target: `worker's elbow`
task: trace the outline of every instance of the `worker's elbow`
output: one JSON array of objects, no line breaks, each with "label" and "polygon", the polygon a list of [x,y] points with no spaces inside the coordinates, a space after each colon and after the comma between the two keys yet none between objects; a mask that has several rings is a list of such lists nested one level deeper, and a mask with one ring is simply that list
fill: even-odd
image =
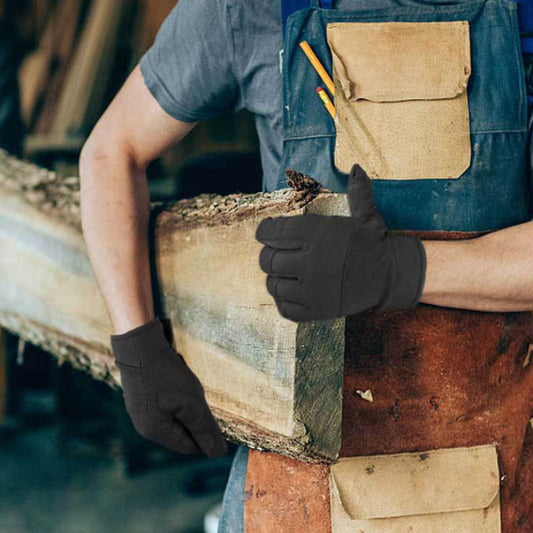
[{"label": "worker's elbow", "polygon": [[86,141],[82,147],[79,159],[79,173],[81,182],[97,179],[102,177],[114,175],[113,169],[126,169],[130,172],[142,171],[145,170],[147,163],[138,160],[133,151],[126,142],[122,142],[118,139],[108,137],[99,135],[93,132]]},{"label": "worker's elbow", "polygon": [[111,156],[110,151],[100,142],[92,136],[89,136],[83,145],[80,153],[79,162],[79,174],[81,182],[86,181],[96,174],[90,171],[98,161],[104,161]]},{"label": "worker's elbow", "polygon": [[120,149],[104,139],[93,133],[88,138],[83,145],[80,153],[79,164],[80,179],[86,179],[96,174],[89,170],[97,165],[105,165],[105,164],[124,156],[120,153]]}]

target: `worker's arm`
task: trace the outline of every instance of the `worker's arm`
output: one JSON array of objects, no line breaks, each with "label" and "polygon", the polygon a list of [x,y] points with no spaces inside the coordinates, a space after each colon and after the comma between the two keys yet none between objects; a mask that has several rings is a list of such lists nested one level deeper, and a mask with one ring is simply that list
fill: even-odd
[{"label": "worker's arm", "polygon": [[183,453],[204,453],[211,457],[226,453],[226,444],[219,427],[206,402],[204,390],[199,380],[168,342],[161,323],[154,313],[150,271],[148,231],[150,204],[145,170],[148,164],[168,147],[180,141],[195,125],[179,121],[165,112],[147,88],[138,67],[131,74],[97,124],[83,148],[80,163],[82,226],[88,253],[97,281],[110,313],[115,331],[111,343],[120,372],[126,408],[137,431],[146,438],[175,451]]},{"label": "worker's arm", "polygon": [[495,232],[474,239],[454,241],[422,241],[418,236],[390,233],[376,206],[371,181],[364,170],[355,163],[348,178],[347,195],[351,217],[306,214],[298,216],[263,219],[256,230],[256,238],[264,245],[259,257],[259,265],[267,275],[266,286],[275,301],[281,315],[296,322],[336,318],[359,313],[368,310],[407,309],[421,302],[443,306],[496,312],[533,310],[533,221]]},{"label": "worker's arm", "polygon": [[195,124],[178,121],[164,111],[145,85],[139,67],[136,67],[97,124],[83,147],[80,160],[82,225],[88,252],[97,281],[110,313],[116,334],[123,333],[143,324],[154,317],[152,292],[150,280],[148,245],[149,199],[145,169],[151,160],[157,157],[167,148],[183,139]]},{"label": "worker's arm", "polygon": [[427,257],[427,267],[425,285],[420,302],[449,307],[499,312],[533,310],[533,220],[519,225],[490,233],[478,238],[458,241],[423,241]]}]

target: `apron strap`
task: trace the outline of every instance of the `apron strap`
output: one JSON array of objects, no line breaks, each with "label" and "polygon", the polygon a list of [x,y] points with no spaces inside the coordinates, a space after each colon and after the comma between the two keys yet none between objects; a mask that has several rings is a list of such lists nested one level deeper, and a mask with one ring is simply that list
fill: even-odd
[{"label": "apron strap", "polygon": [[310,0],[281,0],[282,27],[283,35],[285,34],[285,30],[287,18],[293,13],[301,9],[310,8]]},{"label": "apron strap", "polygon": [[311,8],[315,8],[332,9],[333,4],[333,0],[281,0],[282,26],[283,35],[285,32],[286,22],[288,17],[293,13],[301,9]]}]

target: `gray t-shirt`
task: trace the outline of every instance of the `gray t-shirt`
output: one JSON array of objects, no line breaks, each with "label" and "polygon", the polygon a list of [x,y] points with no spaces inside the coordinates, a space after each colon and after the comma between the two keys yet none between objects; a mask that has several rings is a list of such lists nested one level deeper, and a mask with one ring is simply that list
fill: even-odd
[{"label": "gray t-shirt", "polygon": [[[281,0],[179,0],[161,27],[154,44],[141,59],[140,66],[146,85],[164,110],[175,118],[184,122],[202,121],[226,111],[235,111],[245,108],[254,114],[260,145],[264,190],[274,190],[282,153],[282,87],[279,57],[282,46],[281,17]],[[335,0],[335,9],[362,9],[390,6],[391,0]],[[469,0],[394,0],[398,6],[414,6],[459,3]]]},{"label": "gray t-shirt", "polygon": [[235,111],[245,108],[254,114],[259,138],[265,191],[274,187],[281,158],[282,140],[282,107],[281,78],[279,68],[279,51],[282,46],[280,1],[273,0],[180,0],[161,27],[154,44],[141,59],[140,66],[146,85],[164,110],[175,118],[184,122],[195,122],[214,117],[222,112]]}]

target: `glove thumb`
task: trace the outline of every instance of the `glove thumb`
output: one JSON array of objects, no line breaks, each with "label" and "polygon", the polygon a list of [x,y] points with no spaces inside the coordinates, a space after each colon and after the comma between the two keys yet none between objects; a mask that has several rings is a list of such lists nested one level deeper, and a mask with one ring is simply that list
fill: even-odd
[{"label": "glove thumb", "polygon": [[351,214],[358,224],[373,225],[371,226],[377,229],[387,230],[387,227],[383,219],[376,206],[371,181],[361,166],[354,164],[349,175],[347,190],[347,196]]}]

